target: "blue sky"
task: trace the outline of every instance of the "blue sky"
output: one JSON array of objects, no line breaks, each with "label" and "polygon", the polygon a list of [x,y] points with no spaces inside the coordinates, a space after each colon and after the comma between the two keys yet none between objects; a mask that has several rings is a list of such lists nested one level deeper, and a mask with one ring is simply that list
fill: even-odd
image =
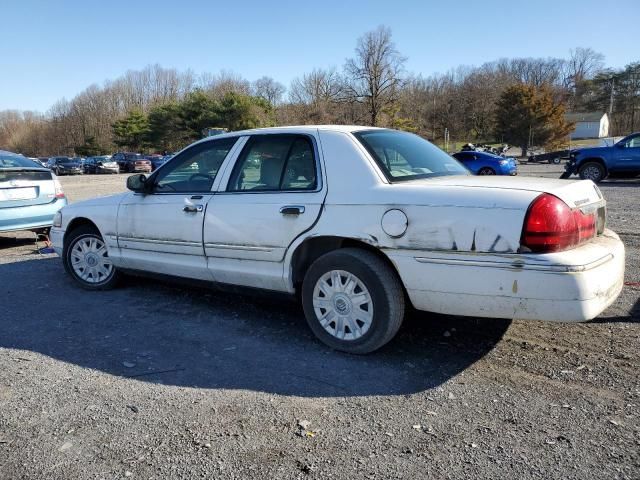
[{"label": "blue sky", "polygon": [[70,98],[91,84],[118,77],[128,69],[137,69],[156,63],[181,70],[191,69],[195,72],[233,71],[250,80],[267,74],[288,86],[291,79],[316,67],[342,67],[346,58],[352,55],[357,37],[381,24],[391,27],[398,50],[408,58],[407,71],[425,75],[446,71],[461,65],[477,65],[502,57],[566,57],[570,49],[579,46],[590,47],[604,54],[608,66],[619,67],[640,59],[637,0],[612,0],[605,2],[588,0],[480,1],[405,1],[401,0],[371,1],[245,1],[145,0],[68,1],[2,0],[0,7],[0,109],[28,109],[46,111],[58,98]]}]

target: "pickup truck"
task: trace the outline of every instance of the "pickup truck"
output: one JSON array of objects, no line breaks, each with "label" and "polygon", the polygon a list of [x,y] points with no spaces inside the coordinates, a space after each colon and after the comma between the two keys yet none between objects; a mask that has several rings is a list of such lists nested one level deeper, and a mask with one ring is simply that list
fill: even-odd
[{"label": "pickup truck", "polygon": [[640,175],[640,131],[627,136],[611,146],[593,147],[576,149],[571,151],[569,161],[561,178],[568,178],[574,174],[578,174],[581,179],[589,179],[596,183],[608,177],[632,177]]}]

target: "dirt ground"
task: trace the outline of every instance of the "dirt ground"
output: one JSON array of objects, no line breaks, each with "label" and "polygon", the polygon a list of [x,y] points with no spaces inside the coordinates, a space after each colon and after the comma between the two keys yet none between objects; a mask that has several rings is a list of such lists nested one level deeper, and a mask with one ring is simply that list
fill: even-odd
[{"label": "dirt ground", "polygon": [[[110,292],[83,292],[72,284],[56,255],[39,255],[29,234],[0,234],[0,479],[334,478],[339,479],[440,478],[640,479],[640,180],[602,182],[601,189],[608,200],[608,225],[620,234],[627,247],[626,285],[619,299],[600,318],[586,324],[560,324],[415,314],[408,318],[396,339],[377,353],[362,358],[333,352],[315,340],[306,325],[300,306],[281,298],[231,294],[134,278]],[[124,190],[124,175],[61,178],[71,202]],[[559,177],[562,166],[521,166],[520,175]]]}]

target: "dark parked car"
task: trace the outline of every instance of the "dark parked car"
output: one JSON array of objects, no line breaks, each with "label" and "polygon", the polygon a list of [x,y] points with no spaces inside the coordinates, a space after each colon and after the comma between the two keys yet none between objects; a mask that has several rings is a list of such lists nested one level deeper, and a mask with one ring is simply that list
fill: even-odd
[{"label": "dark parked car", "polygon": [[575,149],[570,154],[570,159],[561,178],[567,178],[576,172],[582,179],[589,179],[596,183],[608,177],[632,177],[640,175],[640,132],[627,136],[611,146],[606,146]]},{"label": "dark parked car", "polygon": [[82,164],[78,161],[74,159],[67,157],[51,157],[48,162],[47,167],[54,172],[57,176],[66,175],[74,175],[83,173],[83,169]]},{"label": "dark parked car", "polygon": [[93,157],[89,157],[85,160],[84,165],[84,173],[102,174],[103,173],[119,173],[119,168],[118,163],[112,160],[111,156],[97,156]]},{"label": "dark parked car", "polygon": [[119,152],[112,155],[112,160],[117,162],[120,172],[151,172],[152,168],[151,161],[142,157],[142,155],[138,153],[126,152]]},{"label": "dark parked car", "polygon": [[459,161],[468,169],[473,173],[477,175],[517,175],[517,165],[515,159],[511,158],[505,158],[491,153],[478,151],[463,151],[452,155]]},{"label": "dark parked car", "polygon": [[533,154],[528,157],[528,162],[539,163],[560,164],[563,159],[568,159],[572,150],[566,149],[564,150],[560,150],[542,153],[540,154]]},{"label": "dark parked car", "polygon": [[152,165],[152,171],[154,171],[165,163],[167,160],[164,155],[155,154],[151,154],[153,155],[148,155],[144,158],[149,159]]}]

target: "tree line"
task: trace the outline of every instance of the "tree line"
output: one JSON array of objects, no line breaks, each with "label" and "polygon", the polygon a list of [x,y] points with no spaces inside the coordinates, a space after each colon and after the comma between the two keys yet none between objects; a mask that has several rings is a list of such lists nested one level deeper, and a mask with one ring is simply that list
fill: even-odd
[{"label": "tree line", "polygon": [[32,156],[100,154],[122,149],[141,151],[174,151],[201,137],[206,128],[214,127],[232,130],[278,125],[307,124],[356,124],[391,127],[415,132],[437,143],[443,141],[446,131],[451,139],[474,142],[503,142],[521,146],[524,153],[531,144],[552,147],[562,145],[573,126],[563,119],[566,111],[599,111],[611,114],[611,135],[622,135],[640,128],[640,61],[619,69],[605,68],[604,56],[588,47],[570,50],[567,58],[523,58],[503,59],[423,77],[406,71],[406,59],[394,44],[390,29],[382,26],[358,38],[353,57],[346,60],[342,68],[317,68],[294,79],[288,89],[268,75],[252,82],[230,72],[198,75],[152,65],[138,71],[129,71],[117,79],[90,86],[70,100],[60,100],[44,114],[27,111],[0,111],[0,147]]}]

